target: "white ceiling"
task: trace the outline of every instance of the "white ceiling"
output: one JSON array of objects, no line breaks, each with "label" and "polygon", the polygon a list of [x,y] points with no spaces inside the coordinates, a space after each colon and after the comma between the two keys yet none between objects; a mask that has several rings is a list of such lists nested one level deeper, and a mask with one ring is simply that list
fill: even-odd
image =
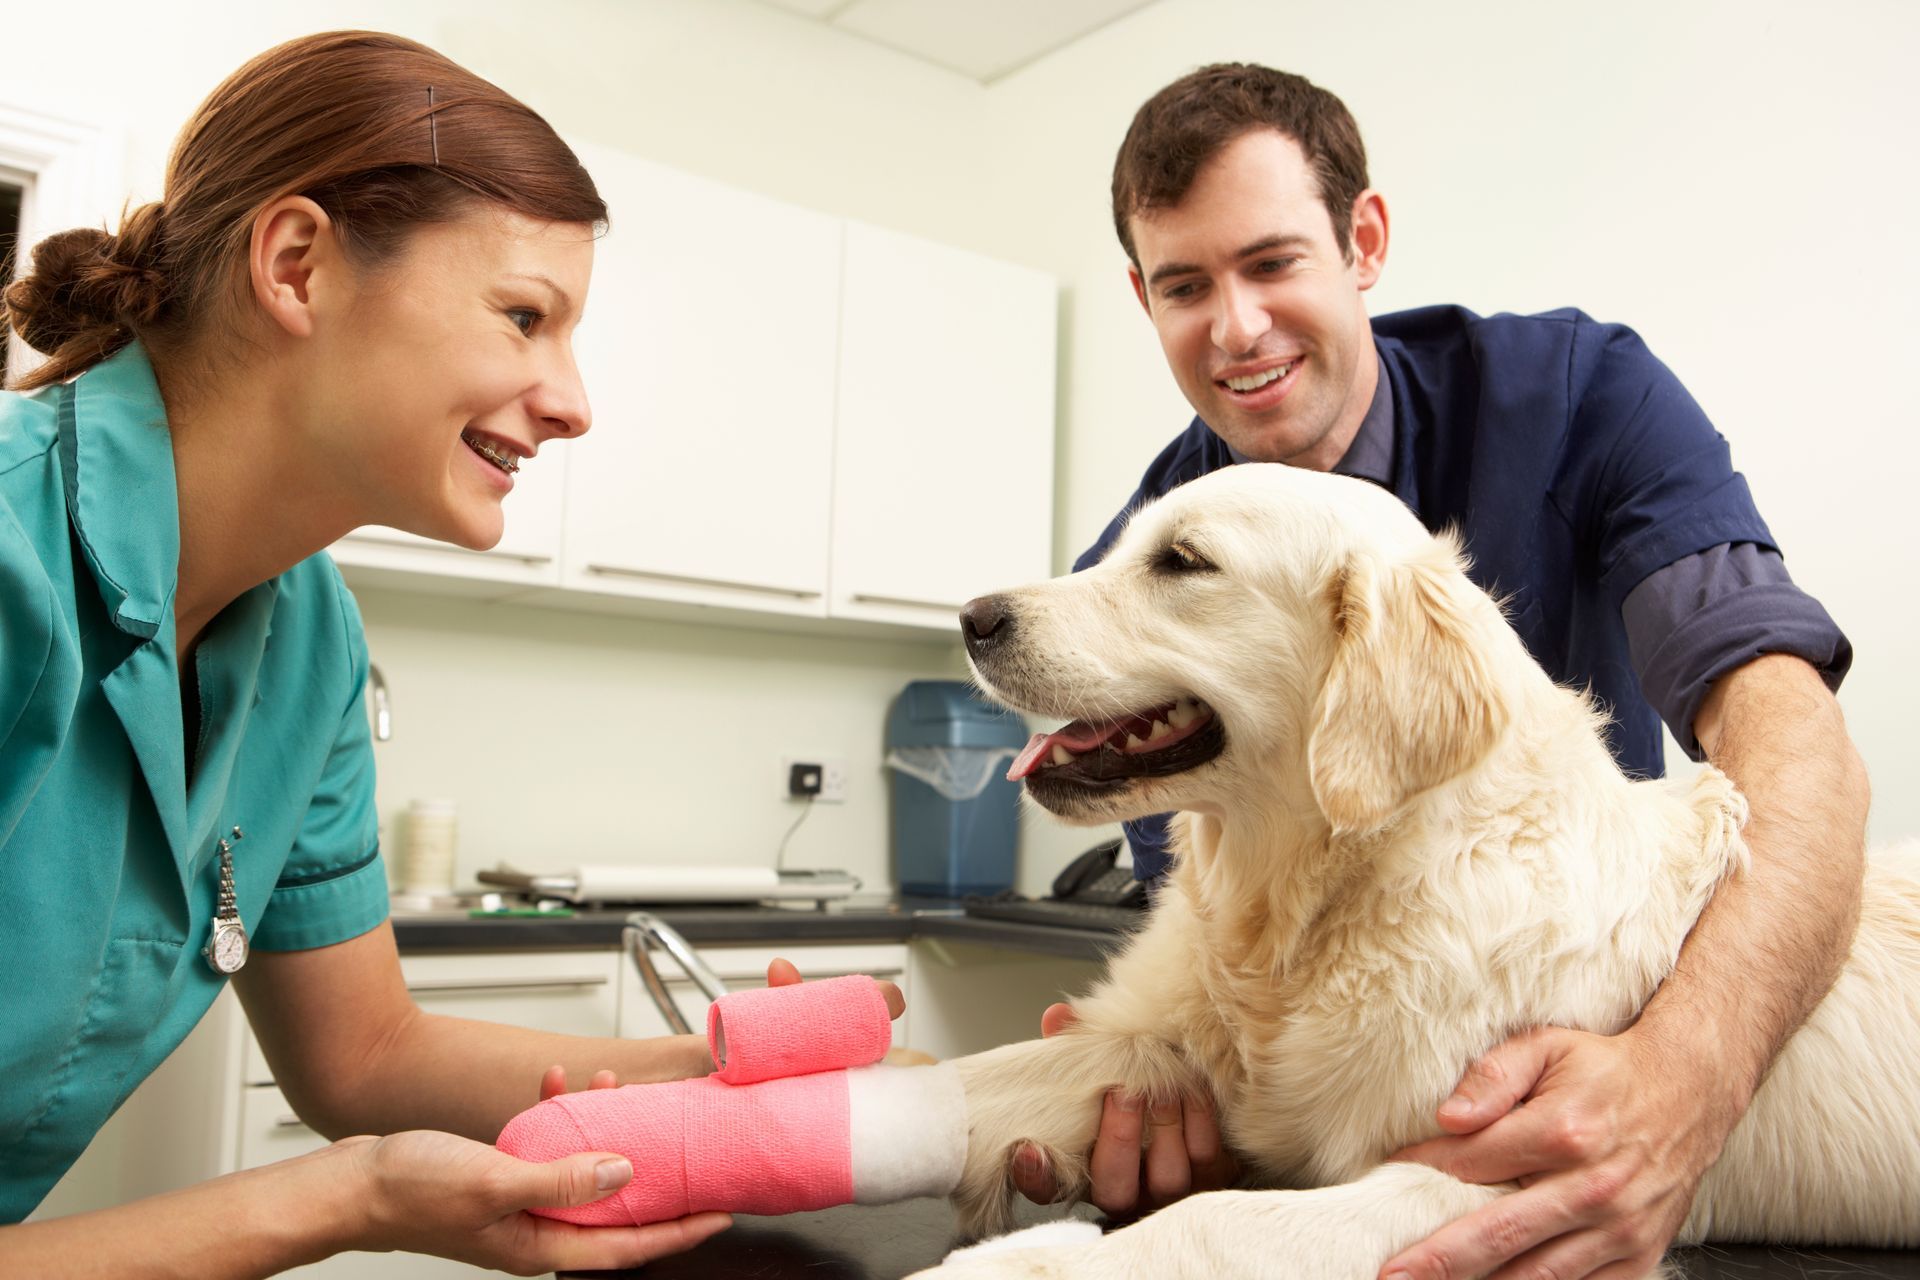
[{"label": "white ceiling", "polygon": [[1157,0],[764,0],[764,2],[989,84]]}]

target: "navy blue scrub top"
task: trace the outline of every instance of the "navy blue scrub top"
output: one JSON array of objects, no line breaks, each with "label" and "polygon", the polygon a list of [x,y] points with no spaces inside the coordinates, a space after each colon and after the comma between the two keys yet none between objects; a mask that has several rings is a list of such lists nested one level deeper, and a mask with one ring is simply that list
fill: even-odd
[{"label": "navy blue scrub top", "polygon": [[202,718],[189,781],[172,611],[179,553],[177,493],[168,423],[150,364],[136,343],[67,384],[28,396],[0,394],[0,940],[7,962],[0,1002],[0,1224],[28,1214],[123,1101],[194,1027],[226,981],[201,956],[218,899],[217,838],[243,828],[233,859],[239,911],[257,950],[312,949],[364,934],[387,916],[388,890],[378,850],[371,741],[361,693],[368,663],[359,615],[331,560],[320,554],[240,596],[209,625],[195,651]]},{"label": "navy blue scrub top", "polygon": [[[1664,774],[1660,717],[1643,697],[1621,609],[1628,595],[1652,574],[1688,556],[1732,543],[1779,551],[1722,439],[1681,383],[1632,331],[1567,308],[1534,316],[1480,315],[1449,305],[1374,317],[1373,332],[1393,416],[1392,489],[1432,531],[1454,526],[1463,538],[1474,582],[1508,602],[1508,616],[1532,655],[1558,683],[1589,689],[1610,716],[1607,744],[1624,771],[1647,778]],[[1198,416],[1150,465],[1137,492],[1075,565],[1076,572],[1099,562],[1134,510],[1184,483],[1236,462],[1226,443]],[[1156,876],[1167,866],[1165,819],[1126,824],[1138,877]],[[1821,655],[1835,685],[1851,654],[1836,628]],[[1799,642],[1783,641],[1777,648],[1798,652]],[[1690,724],[1675,732],[1691,743]]]}]

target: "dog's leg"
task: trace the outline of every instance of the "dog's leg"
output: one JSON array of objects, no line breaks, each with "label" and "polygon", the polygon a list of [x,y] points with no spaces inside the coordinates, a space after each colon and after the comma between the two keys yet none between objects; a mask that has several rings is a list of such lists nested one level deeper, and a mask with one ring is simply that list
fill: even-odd
[{"label": "dog's leg", "polygon": [[966,1096],[968,1137],[964,1169],[953,1197],[965,1233],[976,1236],[1006,1230],[1012,1221],[1011,1161],[1019,1146],[1031,1142],[1045,1151],[1054,1175],[1058,1199],[1077,1200],[1088,1185],[1088,1154],[1098,1131],[1104,1094],[1115,1087],[1161,1099],[1202,1091],[1205,1086],[1170,1042],[1142,1036],[1115,1036],[1076,1027],[1047,1040],[1023,1042],[954,1061]]},{"label": "dog's leg", "polygon": [[1097,1133],[1104,1094],[1115,1087],[1162,1101],[1184,1095],[1205,1098],[1218,1107],[1231,1053],[1189,965],[1168,958],[1192,956],[1192,920],[1178,901],[1163,904],[1093,992],[1075,1003],[1076,1021],[1053,1038],[1011,1045],[953,1061],[967,1096],[968,1140],[964,1171],[953,1195],[963,1231],[974,1236],[1008,1229],[1012,1221],[1011,1161],[1019,1146],[1030,1141],[1044,1150],[1054,1174],[1057,1199],[1076,1200],[1088,1187],[1088,1157]]},{"label": "dog's leg", "polygon": [[1222,1280],[1372,1280],[1387,1258],[1510,1190],[1463,1183],[1425,1166],[1390,1163],[1352,1184],[1306,1191],[1225,1191],[1194,1195],[1098,1240],[1056,1247],[961,1251],[940,1267],[920,1274],[928,1280],[1067,1280]]}]

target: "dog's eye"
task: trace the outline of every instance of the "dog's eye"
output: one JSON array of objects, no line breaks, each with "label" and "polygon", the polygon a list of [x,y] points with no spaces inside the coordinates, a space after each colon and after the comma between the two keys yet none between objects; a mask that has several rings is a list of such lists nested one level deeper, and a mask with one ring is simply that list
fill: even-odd
[{"label": "dog's eye", "polygon": [[1217,568],[1188,544],[1177,542],[1170,545],[1160,556],[1155,567],[1163,572],[1179,574],[1210,571]]}]

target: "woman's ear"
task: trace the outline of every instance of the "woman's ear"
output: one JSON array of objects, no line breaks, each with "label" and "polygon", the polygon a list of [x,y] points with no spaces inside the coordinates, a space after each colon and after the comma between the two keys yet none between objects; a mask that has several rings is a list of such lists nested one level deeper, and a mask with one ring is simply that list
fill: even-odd
[{"label": "woman's ear", "polygon": [[255,218],[249,245],[248,264],[252,296],[273,324],[288,334],[304,337],[312,335],[315,315],[317,275],[337,273],[342,265],[331,219],[316,202],[304,196],[285,196],[271,203]]},{"label": "woman's ear", "polygon": [[1431,556],[1411,563],[1387,563],[1362,552],[1336,572],[1327,590],[1336,646],[1308,750],[1309,781],[1323,814],[1337,834],[1363,832],[1382,826],[1418,793],[1462,774],[1485,758],[1512,719],[1510,702],[1490,664],[1497,652],[1479,638],[1489,618],[1505,627],[1496,610],[1459,570],[1456,553],[1437,543]]}]

